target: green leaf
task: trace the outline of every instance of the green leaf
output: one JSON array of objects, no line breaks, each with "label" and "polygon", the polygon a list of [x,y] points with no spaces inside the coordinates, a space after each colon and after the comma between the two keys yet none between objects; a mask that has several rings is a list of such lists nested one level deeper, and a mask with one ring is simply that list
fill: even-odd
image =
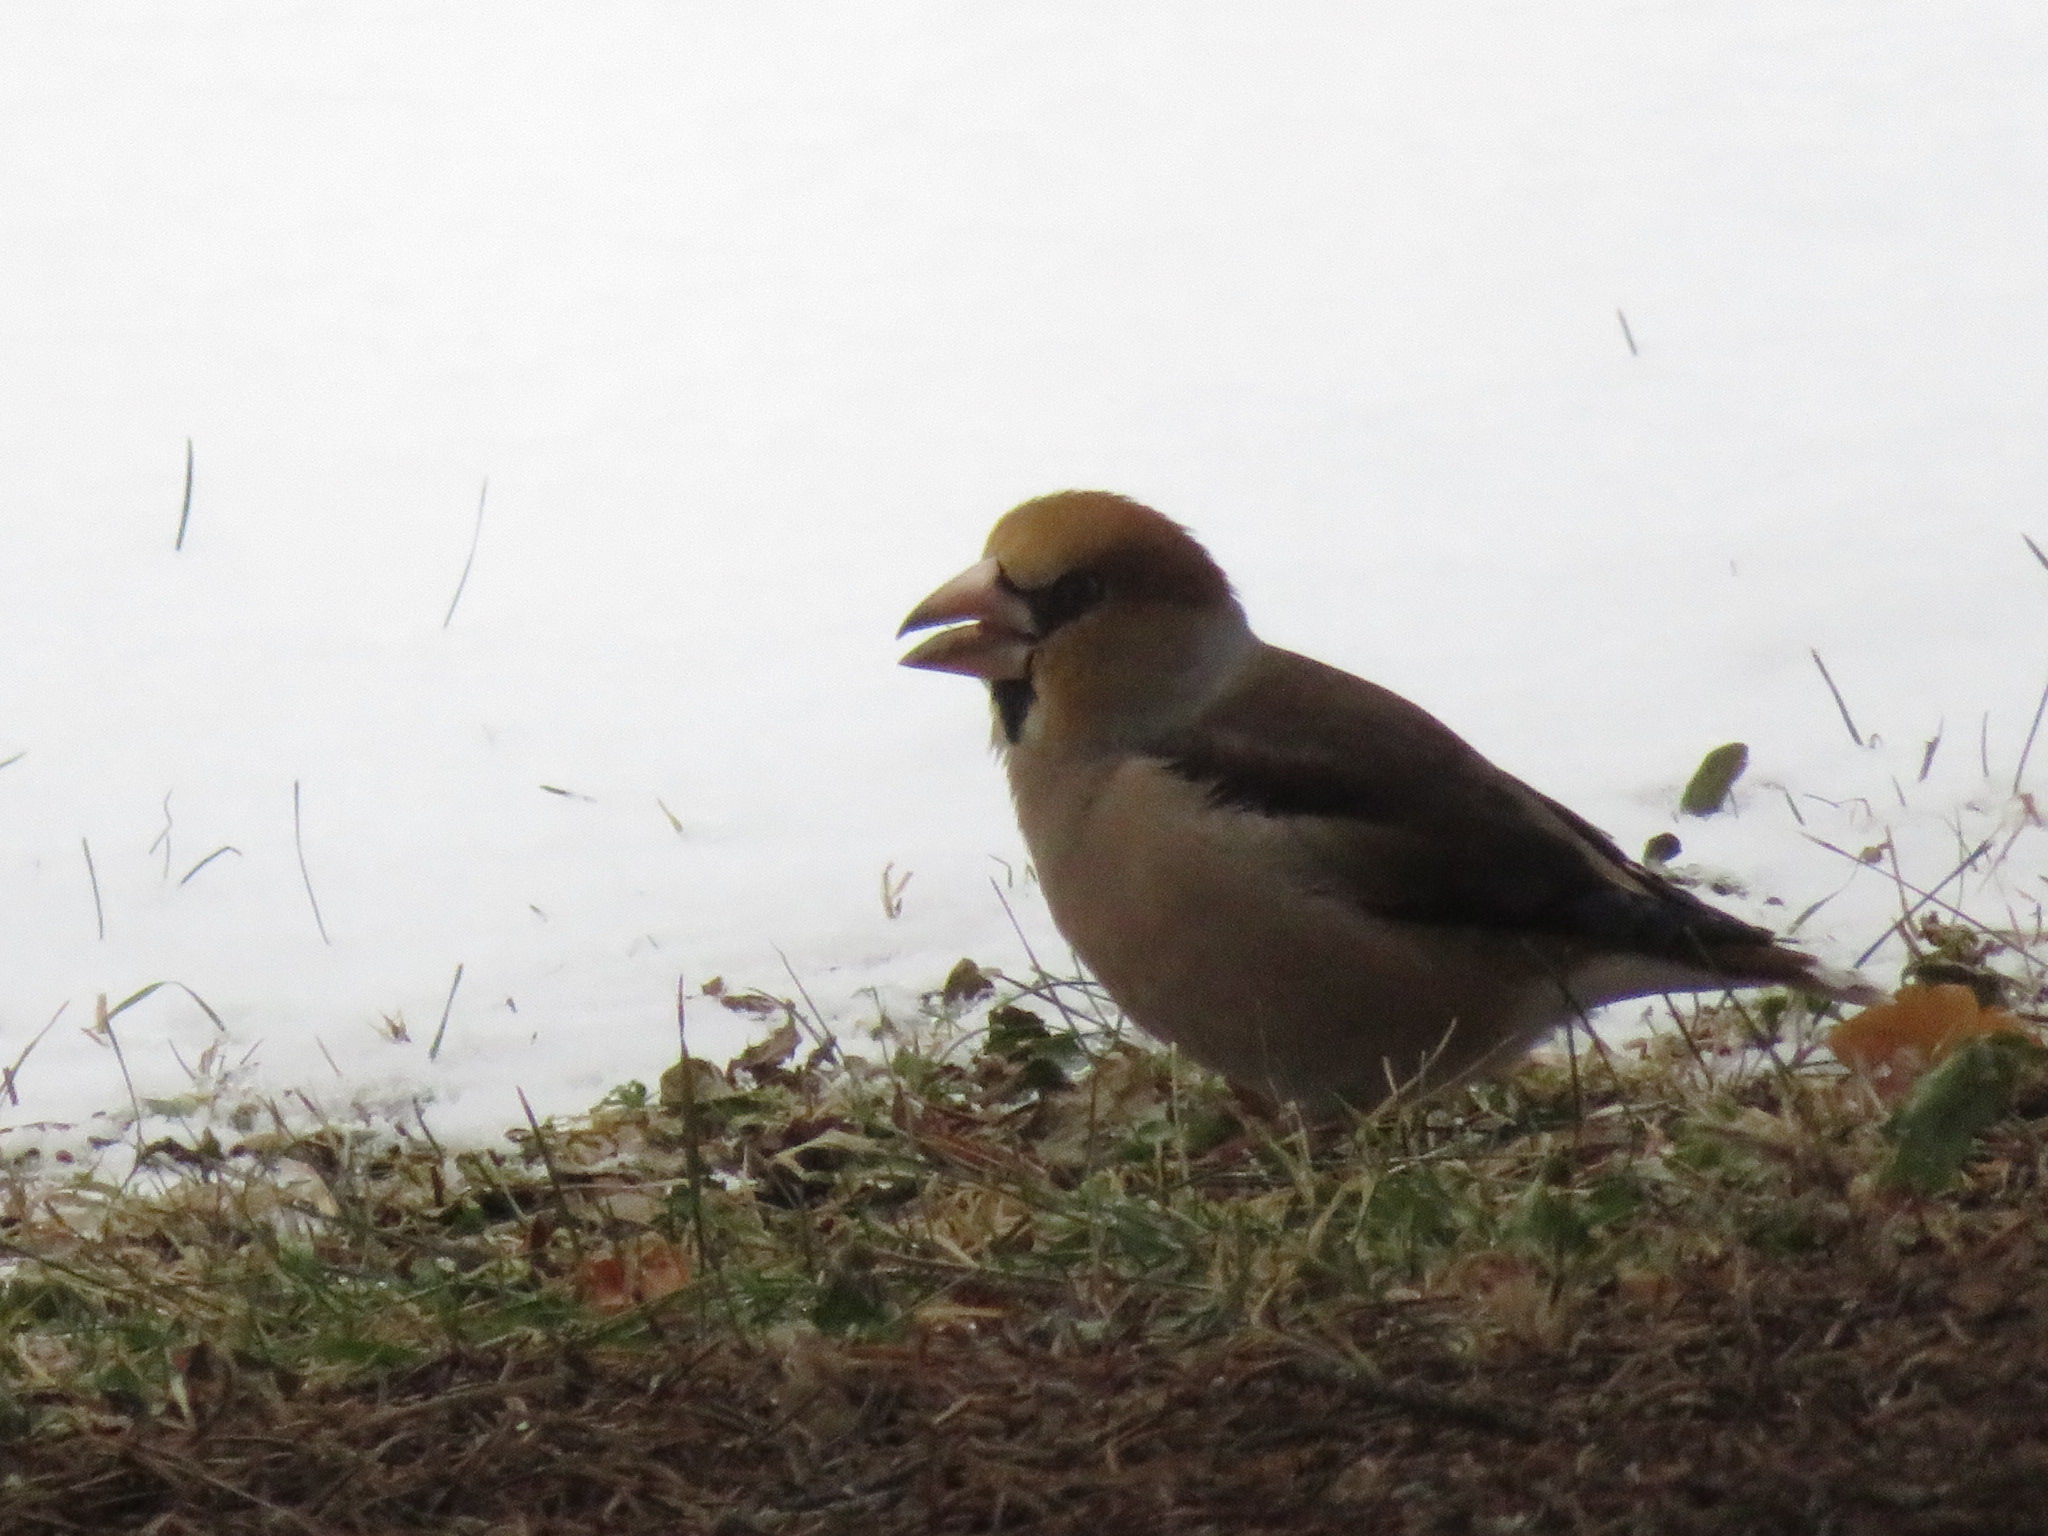
[{"label": "green leaf", "polygon": [[2023,1069],[2048,1059],[2048,1051],[2019,1033],[1999,1033],[1970,1039],[1919,1080],[1911,1096],[1885,1128],[1896,1147],[1879,1180],[1886,1185],[1933,1194],[1951,1185],[1975,1147],[1978,1135],[2008,1112]]},{"label": "green leaf", "polygon": [[1052,1092],[1067,1084],[1067,1067],[1082,1054],[1080,1044],[1068,1033],[1055,1033],[1032,1011],[1012,1005],[1001,1005],[989,1011],[987,1051],[1022,1066],[1023,1085],[1039,1092]]},{"label": "green leaf", "polygon": [[1051,1032],[1036,1013],[1014,1005],[1002,1005],[991,1010],[988,1016],[988,1049],[995,1054],[1013,1058],[1022,1058],[1032,1054],[1035,1047],[1052,1038]]},{"label": "green leaf", "polygon": [[1706,754],[1682,793],[1679,807],[1682,814],[1704,817],[1722,810],[1735,783],[1746,769],[1749,755],[1746,743],[1734,742],[1717,747]]}]

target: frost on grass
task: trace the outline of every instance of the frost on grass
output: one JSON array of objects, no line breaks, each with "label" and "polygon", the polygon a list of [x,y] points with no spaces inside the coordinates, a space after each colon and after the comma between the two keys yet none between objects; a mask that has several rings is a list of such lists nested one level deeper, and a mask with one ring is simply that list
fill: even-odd
[{"label": "frost on grass", "polygon": [[530,1122],[490,1149],[442,1146],[416,1116],[329,1123],[300,1105],[237,1100],[228,1083],[126,1174],[17,1162],[0,1175],[0,1480],[12,1530],[1092,1530],[1096,1529],[1745,1531],[2039,1530],[2048,1519],[2047,1081],[2031,1034],[2043,994],[2039,934],[1904,896],[1894,943],[1910,979],[1958,989],[1871,1038],[1933,1042],[1900,1079],[1845,1068],[1827,1045],[1835,1023],[1788,994],[1680,1005],[1655,1030],[1614,1046],[1581,1035],[1503,1080],[1350,1123],[1304,1125],[1139,1042],[1080,981],[1003,978],[964,962],[913,1011],[837,1040],[794,1002],[711,983],[693,1004],[754,1015],[760,1040],[726,1065],[686,1058],[654,1085],[624,1084],[582,1116]]}]

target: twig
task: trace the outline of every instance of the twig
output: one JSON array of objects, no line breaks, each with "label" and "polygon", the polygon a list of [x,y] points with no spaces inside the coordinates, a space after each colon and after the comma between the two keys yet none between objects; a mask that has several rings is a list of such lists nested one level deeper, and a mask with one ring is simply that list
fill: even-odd
[{"label": "twig", "polygon": [[1835,890],[1818,898],[1803,909],[1784,929],[1784,936],[1790,937],[1796,936],[1807,921],[1823,907],[1847,890],[1856,877],[1853,871],[1846,881]]},{"label": "twig", "polygon": [[[994,877],[990,877],[990,885],[1014,932],[1039,983],[1048,983],[1056,980],[1038,958],[1002,886]],[[1080,1027],[1078,1020],[1054,990],[1044,994],[1047,1001],[1059,1011],[1070,1031],[1078,1034]]]},{"label": "twig", "polygon": [[27,754],[26,748],[0,761],[0,769],[10,767],[22,760]]},{"label": "twig", "polygon": [[[1908,931],[1907,927],[1918,906],[1908,900],[1909,887],[1904,879],[1895,841],[1888,833],[1883,846],[1888,859],[1897,897],[1901,910],[1901,915],[1896,924],[1896,930],[1904,939]],[[1950,911],[1960,911],[1956,907],[1950,906]]]},{"label": "twig", "polygon": [[2042,564],[2044,569],[2048,569],[2048,556],[2032,538],[2023,532],[2021,537],[2038,562]]},{"label": "twig", "polygon": [[420,1129],[422,1136],[436,1156],[445,1160],[447,1155],[433,1134],[425,1119],[423,1106],[419,1098],[415,1097],[412,1101],[415,1119]]},{"label": "twig", "polygon": [[172,860],[172,844],[173,820],[170,807],[174,791],[167,791],[163,801],[163,813],[165,817],[165,825],[147,851],[155,852],[160,846],[163,852],[163,871],[162,878],[167,881]]},{"label": "twig", "polygon": [[295,780],[293,786],[293,821],[295,850],[304,885],[319,933],[324,943],[331,946],[332,942],[325,925],[310,876],[303,845],[301,806],[301,781]]},{"label": "twig", "polygon": [[182,503],[174,546],[174,552],[181,552],[185,540],[193,498],[195,458],[193,441],[189,436],[186,445],[184,486]]},{"label": "twig", "polygon": [[[1959,877],[1991,848],[1993,839],[1985,839],[1933,887],[1924,891],[1901,881],[1918,899],[1863,952],[1854,960],[1852,968],[1859,968],[1868,962],[1895,932],[1902,932],[1904,924],[1922,908],[1931,903],[1940,905],[1972,926],[1980,926],[1974,919],[1951,904],[1940,900],[1940,891]],[[1867,867],[1863,859],[1834,844],[1810,834],[1804,834],[1810,841],[1861,867]]]},{"label": "twig", "polygon": [[1574,1016],[1565,1021],[1565,1031],[1573,1121],[1573,1142],[1575,1147],[1582,1143],[1584,1130],[1584,1106],[1578,1061],[1577,1036],[1579,1028],[1586,1025],[1584,1013],[1567,991],[1566,997],[1574,1011]]},{"label": "twig", "polygon": [[710,1245],[703,1207],[704,1167],[701,1152],[701,1128],[697,1113],[694,1066],[687,1043],[686,1014],[686,979],[679,975],[676,993],[676,1016],[678,1029],[680,1094],[684,1133],[685,1166],[690,1188],[691,1221],[700,1264],[716,1275],[719,1271],[719,1262]]},{"label": "twig", "polygon": [[[121,1008],[109,1011],[105,994],[101,992],[96,999],[96,1030],[105,1036],[113,1050],[131,1102],[138,1153],[141,1149],[143,1112],[138,1093],[112,1021]],[[138,1156],[137,1168],[141,1162]]]},{"label": "twig", "polygon": [[1926,743],[1916,782],[1924,783],[1927,779],[1939,748],[1942,743],[1945,727],[1945,720],[1938,723],[1936,734]]},{"label": "twig", "polygon": [[793,984],[816,1020],[816,1031],[811,1031],[809,1024],[805,1025],[806,1031],[813,1033],[819,1044],[827,1053],[826,1059],[839,1059],[840,1052],[836,1037],[825,1018],[786,955],[779,947],[773,946]]},{"label": "twig", "polygon": [[2015,772],[2012,788],[2014,795],[2019,792],[2021,781],[2045,712],[2048,712],[2048,684],[2044,688],[2023,747]]},{"label": "twig", "polygon": [[148,984],[125,998],[108,1011],[107,1018],[116,1017],[165,987],[174,987],[183,992],[204,1012],[217,1029],[225,1031],[225,1024],[217,1012],[203,998],[184,983],[171,980],[163,980]]},{"label": "twig", "polygon": [[535,1143],[555,1196],[562,1225],[569,1235],[572,1251],[580,1265],[584,1257],[578,1225],[568,1204],[566,1190],[539,1122],[522,1088],[514,1088],[535,1139]]},{"label": "twig", "polygon": [[444,617],[443,630],[448,629],[470,576],[480,541],[488,489],[488,477],[483,482],[480,492],[471,544],[456,588]]},{"label": "twig", "polygon": [[894,866],[891,860],[883,869],[880,881],[881,899],[885,916],[892,920],[900,918],[903,910],[903,897],[908,885],[914,877],[914,872],[907,872],[899,879],[894,878]]},{"label": "twig", "polygon": [[185,885],[198,873],[217,858],[227,854],[233,854],[239,857],[243,855],[239,849],[230,845],[224,845],[211,853],[197,863],[180,879],[179,886]]},{"label": "twig", "polygon": [[1711,1087],[1713,1081],[1712,1070],[1685,1022],[1670,993],[1662,993],[1661,997],[1674,1025],[1700,1072],[1704,1083]]},{"label": "twig", "polygon": [[1860,748],[1866,745],[1863,737],[1856,727],[1841,693],[1831,676],[1817,649],[1811,649],[1810,653],[1834,700],[1854,744]]},{"label": "twig", "polygon": [[1616,314],[1623,334],[1632,358],[1640,355],[1638,347],[1625,313],[1622,309],[1617,308]]},{"label": "twig", "polygon": [[104,941],[107,936],[106,924],[100,887],[97,878],[96,870],[88,839],[81,837],[81,844],[88,873],[96,916],[98,939]]},{"label": "twig", "polygon": [[454,1000],[464,974],[464,963],[458,963],[444,1005],[443,1011],[429,1051],[429,1061],[436,1060],[447,1030]]},{"label": "twig", "polygon": [[4,1092],[14,1106],[19,1107],[20,1103],[17,1084],[18,1074],[35,1048],[54,1027],[68,1007],[67,999],[43,1028],[21,1051],[10,1066],[0,1070],[0,1092]]}]

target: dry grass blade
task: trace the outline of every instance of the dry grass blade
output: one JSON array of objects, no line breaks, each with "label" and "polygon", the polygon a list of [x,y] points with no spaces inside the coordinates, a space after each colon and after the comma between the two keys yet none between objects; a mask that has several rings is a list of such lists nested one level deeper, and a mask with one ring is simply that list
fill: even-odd
[{"label": "dry grass blade", "polygon": [[1854,744],[1860,748],[1867,744],[1856,726],[1841,692],[1816,648],[1810,654],[1839,712],[1841,718]]},{"label": "dry grass blade", "polygon": [[192,505],[194,487],[195,453],[193,440],[188,436],[185,447],[184,480],[182,500],[174,544],[174,552],[181,552],[184,546]]},{"label": "dry grass blade", "polygon": [[2045,685],[2031,721],[2020,756],[2016,765],[2011,793],[2018,795],[2024,775],[2045,712],[2048,713],[2048,685]]},{"label": "dry grass blade", "polygon": [[296,779],[293,784],[293,827],[294,847],[303,885],[323,944],[332,945],[315,892],[305,852],[303,834],[301,783]]},{"label": "dry grass blade", "polygon": [[488,493],[488,478],[481,485],[472,533],[472,537],[461,573],[444,616],[443,631],[449,628],[472,572],[479,547]]},{"label": "dry grass blade", "polygon": [[438,1024],[429,1049],[428,1060],[437,1060],[445,1038],[454,1002],[464,974],[464,963],[457,964]]}]

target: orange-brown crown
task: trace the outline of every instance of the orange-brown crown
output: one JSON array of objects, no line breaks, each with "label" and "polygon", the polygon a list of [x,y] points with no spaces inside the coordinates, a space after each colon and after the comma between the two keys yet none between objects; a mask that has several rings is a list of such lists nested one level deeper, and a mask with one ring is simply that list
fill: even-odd
[{"label": "orange-brown crown", "polygon": [[1028,593],[1080,572],[1092,574],[1118,599],[1204,606],[1230,599],[1230,584],[1204,548],[1181,526],[1139,502],[1112,492],[1069,490],[1028,500],[1004,515],[991,532],[984,553],[996,559],[1007,582]]}]

